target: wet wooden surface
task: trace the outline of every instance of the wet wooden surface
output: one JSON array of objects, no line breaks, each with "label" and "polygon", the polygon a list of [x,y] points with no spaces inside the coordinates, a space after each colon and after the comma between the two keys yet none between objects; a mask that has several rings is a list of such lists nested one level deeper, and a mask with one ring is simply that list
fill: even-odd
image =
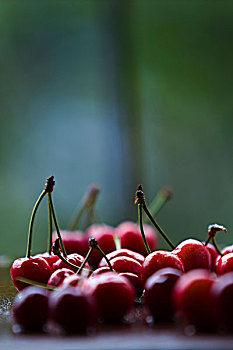
[{"label": "wet wooden surface", "polygon": [[31,349],[35,350],[39,349],[58,350],[63,349],[67,350],[80,349],[86,350],[90,349],[101,350],[113,350],[124,349],[137,350],[146,349],[150,350],[155,349],[233,349],[233,335],[197,334],[192,336],[192,330],[188,329],[184,330],[181,326],[173,325],[159,325],[149,326],[142,320],[140,308],[134,315],[134,323],[117,325],[100,325],[95,334],[90,336],[58,336],[46,334],[44,335],[16,335],[11,332],[10,312],[13,299],[16,292],[9,279],[9,269],[0,269],[0,350]]}]

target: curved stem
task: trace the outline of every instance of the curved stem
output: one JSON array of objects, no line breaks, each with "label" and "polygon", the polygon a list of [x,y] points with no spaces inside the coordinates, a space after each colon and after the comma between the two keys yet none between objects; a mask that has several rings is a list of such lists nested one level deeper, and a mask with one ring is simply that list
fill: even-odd
[{"label": "curved stem", "polygon": [[142,218],[142,205],[140,202],[138,205],[138,216],[140,229],[143,241],[148,254],[152,253],[151,252],[150,248],[146,239],[143,227]]},{"label": "curved stem", "polygon": [[218,254],[222,257],[223,255],[220,250],[215,239],[215,237],[212,237],[212,242]]},{"label": "curved stem", "polygon": [[209,235],[205,242],[205,246],[207,246],[211,239],[211,235],[210,237]]},{"label": "curved stem", "polygon": [[26,257],[29,258],[31,257],[32,241],[32,236],[34,223],[37,210],[42,200],[46,194],[46,190],[44,189],[37,200],[35,204],[31,215],[29,227],[28,236],[27,249],[26,253]]},{"label": "curved stem", "polygon": [[[78,270],[80,269],[80,267],[66,260],[64,256],[61,255],[63,254],[58,254],[58,257],[67,265]],[[85,270],[90,271],[89,269],[85,269]]]},{"label": "curved stem", "polygon": [[109,260],[106,255],[103,251],[99,246],[98,243],[95,248],[100,252],[105,259],[110,269],[110,271],[113,271],[113,269]]},{"label": "curved stem", "polygon": [[60,232],[59,227],[57,222],[55,213],[52,200],[52,196],[50,192],[48,192],[48,198],[49,204],[51,211],[52,216],[54,223],[55,228],[59,239],[63,255],[64,255],[65,258],[67,255],[63,242]]},{"label": "curved stem", "polygon": [[52,249],[52,215],[50,206],[49,201],[49,196],[48,199],[48,213],[49,229],[48,244],[48,249],[47,249],[49,254],[51,255]]},{"label": "curved stem", "polygon": [[[148,209],[153,217],[157,215],[165,205],[172,197],[173,196],[173,192],[171,188],[167,187],[165,187],[161,189],[154,199],[153,199],[151,204],[150,204]],[[145,218],[144,222],[149,222],[149,217]]]},{"label": "curved stem", "polygon": [[27,284],[33,286],[34,286],[48,290],[53,291],[58,290],[58,288],[50,286],[48,286],[45,284],[37,282],[32,281],[32,280],[21,277],[18,277],[16,280]]},{"label": "curved stem", "polygon": [[168,244],[172,249],[175,249],[175,246],[167,236],[165,233],[155,221],[153,217],[151,215],[145,203],[146,202],[142,203],[143,207],[144,210],[151,221],[152,223],[156,228]]},{"label": "curved stem", "polygon": [[80,274],[88,260],[94,248],[95,247],[90,247],[90,248],[85,258],[85,259],[81,265],[77,272],[77,274]]}]

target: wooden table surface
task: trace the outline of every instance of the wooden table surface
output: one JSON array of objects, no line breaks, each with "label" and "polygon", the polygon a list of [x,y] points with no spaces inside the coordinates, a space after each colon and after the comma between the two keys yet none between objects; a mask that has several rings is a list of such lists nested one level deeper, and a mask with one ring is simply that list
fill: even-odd
[{"label": "wooden table surface", "polygon": [[96,334],[89,336],[58,336],[46,334],[44,335],[16,335],[11,332],[10,313],[11,305],[16,291],[9,281],[9,271],[0,271],[0,350],[16,350],[25,349],[42,350],[58,350],[62,349],[67,350],[78,349],[87,350],[91,349],[100,350],[111,350],[126,349],[134,350],[149,349],[208,349],[233,349],[233,335],[205,334],[199,334],[191,335],[192,330],[188,329],[184,330],[182,326],[174,325],[158,325],[148,326],[142,319],[140,309],[137,313],[133,323],[117,325],[100,325],[97,330]]}]

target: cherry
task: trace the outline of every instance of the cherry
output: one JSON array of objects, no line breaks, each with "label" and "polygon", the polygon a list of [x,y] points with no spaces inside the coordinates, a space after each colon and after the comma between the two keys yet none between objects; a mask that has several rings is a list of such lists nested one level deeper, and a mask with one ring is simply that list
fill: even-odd
[{"label": "cherry", "polygon": [[146,257],[144,262],[142,266],[142,279],[144,282],[155,272],[163,268],[167,267],[171,267],[179,270],[183,272],[184,272],[184,265],[181,259],[176,255],[171,252],[159,250],[160,251],[153,252],[151,253]]},{"label": "cherry", "polygon": [[99,268],[95,270],[94,270],[90,277],[91,278],[92,278],[98,275],[109,272],[110,272],[114,271],[110,269],[109,266],[104,266]]},{"label": "cherry", "polygon": [[[106,255],[110,262],[113,258],[121,256],[128,257],[132,258],[137,261],[141,264],[143,264],[145,257],[141,254],[131,250],[124,248],[122,248],[114,251]],[[99,267],[106,266],[106,261],[104,257],[100,260]]]},{"label": "cherry", "polygon": [[135,295],[134,289],[130,283],[125,277],[121,276],[114,272],[108,272],[89,279],[85,280],[82,286],[84,293],[91,295],[96,299],[98,310],[98,315],[101,320],[105,321],[121,321],[125,315],[129,312],[132,307],[134,303]]},{"label": "cherry", "polygon": [[17,290],[19,290],[19,291],[28,286],[29,285],[25,283],[20,281],[20,278],[25,279],[31,280],[37,282],[46,284],[48,281],[52,272],[51,268],[48,263],[44,258],[40,257],[32,257],[28,258],[26,257],[24,258],[20,258],[15,260],[12,265],[11,268],[11,276],[13,283]]},{"label": "cherry", "polygon": [[48,253],[50,252],[43,252],[45,253],[41,253],[34,256],[35,257],[41,257],[45,259],[48,263],[51,269],[52,271],[53,269],[53,264],[57,262],[59,259],[59,257],[55,255],[51,254]]},{"label": "cherry", "polygon": [[[78,269],[82,264],[84,260],[84,257],[79,254],[75,253],[71,254],[70,254],[65,258],[66,262],[63,260],[59,260],[53,264],[53,269],[54,271],[58,269],[64,268],[68,268],[75,272],[77,272]],[[85,266],[88,270],[89,267],[89,265],[87,262]],[[66,263],[70,263],[74,265],[75,266],[70,266]]]},{"label": "cherry", "polygon": [[211,329],[215,325],[213,309],[213,304],[210,291],[211,287],[214,282],[213,275],[208,271],[204,269],[197,269],[188,272],[179,278],[174,287],[173,292],[173,300],[175,308],[181,318],[187,323],[193,325],[197,329]]},{"label": "cherry", "polygon": [[224,247],[221,251],[222,255],[225,255],[229,253],[233,253],[233,245],[231,245]]},{"label": "cherry", "polygon": [[[84,256],[87,254],[88,250],[88,238],[83,232],[79,231],[63,231],[65,230],[61,231],[61,235],[65,249],[68,254],[75,253],[77,253]],[[56,237],[57,239],[56,234],[53,234],[53,242],[54,244]]]},{"label": "cherry", "polygon": [[21,291],[15,298],[12,307],[12,314],[11,314],[13,326],[13,330],[17,331],[19,326],[21,332],[36,331],[42,331],[45,324],[47,320],[48,314],[48,292],[41,288],[35,287],[30,286]]},{"label": "cherry", "polygon": [[139,276],[133,273],[129,272],[123,272],[118,274],[120,275],[118,276],[122,276],[128,279],[128,280],[131,284],[133,287],[135,291],[136,297],[140,298],[142,295],[144,289],[142,280],[141,279]]},{"label": "cherry", "polygon": [[188,271],[192,269],[197,269],[201,268],[205,269],[210,270],[211,266],[211,256],[208,250],[205,245],[201,242],[197,240],[193,239],[187,239],[179,244],[172,252],[174,254],[178,256],[182,261],[184,265],[185,269],[185,271]]},{"label": "cherry", "polygon": [[154,321],[167,321],[172,320],[174,314],[174,310],[172,300],[172,291],[174,286],[176,282],[182,274],[182,271],[172,268],[164,268],[159,270],[150,276],[147,280],[145,285],[144,302],[145,307],[148,309],[150,315],[153,316]]},{"label": "cherry", "polygon": [[141,276],[142,266],[140,263],[132,258],[123,256],[119,256],[114,258],[111,260],[111,265],[114,271],[119,272],[130,272],[135,274],[139,276],[139,277]]},{"label": "cherry", "polygon": [[[144,244],[140,231],[140,227],[135,223],[130,221],[125,221],[118,226],[116,230],[116,234],[120,239],[120,243],[122,248],[125,248],[139,253],[145,256],[147,255],[147,251]],[[146,239],[151,250],[153,251],[158,248],[158,237],[156,232],[150,225],[146,224],[145,223],[144,227]]]},{"label": "cherry", "polygon": [[57,287],[61,286],[64,280],[65,279],[70,276],[74,275],[74,272],[70,269],[66,268],[62,268],[53,272],[48,281],[47,286],[56,287]]},{"label": "cherry", "polygon": [[61,282],[59,286],[63,288],[73,287],[77,287],[80,283],[81,280],[82,282],[83,277],[79,274],[73,274],[69,276],[64,278],[62,282]]},{"label": "cherry", "polygon": [[[115,250],[116,248],[115,239],[114,241],[115,229],[112,227],[107,225],[101,224],[94,224],[87,229],[86,233],[90,239],[92,237],[97,240],[99,245],[104,252],[106,254],[107,254]],[[90,257],[89,262],[89,264],[95,268],[99,266],[98,265],[102,257],[102,254],[97,250],[95,250]]]},{"label": "cherry", "polygon": [[220,257],[217,252],[214,246],[210,243],[209,242],[206,246],[206,247],[208,250],[210,254],[211,258],[211,271],[215,272],[216,268],[216,263],[218,259],[218,256],[220,259]]},{"label": "cherry", "polygon": [[216,321],[219,327],[227,329],[233,331],[233,323],[232,319],[233,309],[233,272],[229,272],[217,278],[217,280],[213,284],[210,291],[213,299],[216,311]]},{"label": "cherry", "polygon": [[58,328],[61,332],[65,331],[67,333],[89,333],[95,328],[96,316],[96,303],[94,298],[90,295],[85,295],[82,290],[78,287],[72,287],[64,289],[54,292],[50,294],[49,303],[49,316],[50,328],[54,327],[57,332]]},{"label": "cherry", "polygon": [[219,259],[217,264],[216,271],[217,275],[222,275],[228,272],[233,272],[233,253],[229,253],[223,256]]}]

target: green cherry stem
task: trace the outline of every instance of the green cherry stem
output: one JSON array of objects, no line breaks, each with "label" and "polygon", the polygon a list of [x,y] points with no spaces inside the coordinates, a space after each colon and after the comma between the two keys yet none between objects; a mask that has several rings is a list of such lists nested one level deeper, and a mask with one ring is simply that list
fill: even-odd
[{"label": "green cherry stem", "polygon": [[143,227],[142,216],[142,210],[143,208],[141,203],[139,203],[138,206],[138,216],[140,229],[143,241],[148,254],[152,253],[151,252],[150,248],[146,239]]},{"label": "green cherry stem", "polygon": [[109,260],[104,252],[100,247],[98,244],[98,241],[93,237],[92,236],[89,240],[89,246],[95,248],[93,249],[97,249],[105,259],[110,269],[110,271],[113,271],[113,269]]},{"label": "green cherry stem", "polygon": [[52,216],[54,224],[60,243],[63,255],[65,256],[63,257],[67,257],[67,255],[63,242],[59,228],[56,217],[53,205],[51,192],[48,192],[48,196],[49,204],[51,211]]},{"label": "green cherry stem", "polygon": [[46,193],[46,189],[44,189],[37,200],[34,206],[31,216],[29,225],[28,238],[27,246],[26,257],[29,258],[31,257],[32,244],[33,228],[36,215],[38,208],[42,200],[45,196],[47,192]]},{"label": "green cherry stem", "polygon": [[46,284],[41,283],[32,281],[32,280],[21,277],[18,277],[17,280],[18,281],[25,283],[29,285],[34,286],[48,290],[52,291],[59,290],[56,288],[51,286],[47,286]]},{"label": "green cherry stem", "polygon": [[167,236],[165,233],[156,222],[150,213],[146,205],[144,192],[143,191],[142,184],[138,185],[135,197],[135,204],[142,204],[142,206],[145,212],[149,218],[152,223],[156,228],[162,236],[164,239],[172,249],[175,249],[175,246]]},{"label": "green cherry stem", "polygon": [[[163,187],[155,197],[150,205],[148,210],[150,211],[152,217],[154,217],[159,214],[159,213],[161,210],[165,205],[173,196],[173,190],[169,187]],[[150,221],[148,217],[147,217],[143,220],[147,223]]]},{"label": "green cherry stem", "polygon": [[81,274],[82,271],[89,258],[92,253],[94,249],[94,247],[90,247],[88,252],[85,258],[85,259],[81,265],[77,272],[77,274]]},{"label": "green cherry stem", "polygon": [[49,196],[48,199],[48,215],[49,229],[48,244],[48,249],[47,249],[49,254],[51,255],[52,249],[52,229],[53,231],[52,222],[52,214],[49,202]]},{"label": "green cherry stem", "polygon": [[213,237],[212,240],[212,242],[218,254],[222,257],[223,255],[220,250],[217,244],[215,237]]},{"label": "green cherry stem", "polygon": [[99,187],[95,184],[91,184],[84,198],[81,203],[82,204],[79,204],[77,209],[71,220],[69,225],[68,226],[70,231],[75,231],[77,228],[84,213],[85,213],[88,209],[90,218],[93,219],[94,215],[94,209],[97,199],[99,192]]}]

